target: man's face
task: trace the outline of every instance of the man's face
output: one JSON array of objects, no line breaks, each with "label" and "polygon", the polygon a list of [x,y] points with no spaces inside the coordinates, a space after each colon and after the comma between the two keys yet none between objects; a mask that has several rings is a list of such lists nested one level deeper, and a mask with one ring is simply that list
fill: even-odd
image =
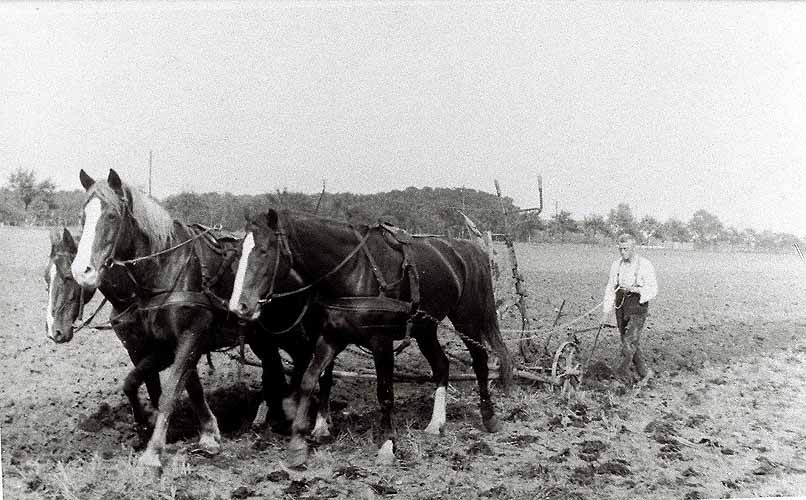
[{"label": "man's face", "polygon": [[635,245],[634,242],[628,241],[627,242],[619,243],[618,247],[621,256],[623,260],[627,261],[631,260],[634,254],[634,249]]}]

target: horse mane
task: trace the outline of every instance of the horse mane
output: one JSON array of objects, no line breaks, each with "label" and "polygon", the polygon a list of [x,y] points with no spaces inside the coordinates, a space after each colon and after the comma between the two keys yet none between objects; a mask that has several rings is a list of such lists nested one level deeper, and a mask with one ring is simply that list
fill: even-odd
[{"label": "horse mane", "polygon": [[307,222],[311,221],[335,228],[348,229],[352,227],[359,229],[365,229],[371,226],[371,224],[363,223],[354,223],[308,212],[289,209],[277,209],[278,215],[282,221],[283,225],[288,225],[288,221],[296,221]]},{"label": "horse mane", "polygon": [[[131,201],[129,209],[130,214],[149,241],[150,251],[154,253],[168,248],[175,237],[174,222],[169,213],[152,198],[139,190],[131,187],[124,183],[122,187],[124,192]],[[103,201],[123,213],[122,206],[124,202],[106,181],[97,181],[90,192],[90,197],[93,193]]]}]

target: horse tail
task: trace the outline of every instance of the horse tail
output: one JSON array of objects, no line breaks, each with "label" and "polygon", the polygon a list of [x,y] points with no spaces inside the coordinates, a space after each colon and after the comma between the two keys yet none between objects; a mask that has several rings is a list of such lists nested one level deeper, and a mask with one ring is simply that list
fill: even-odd
[{"label": "horse tail", "polygon": [[478,245],[474,245],[470,253],[474,256],[475,264],[475,274],[478,285],[478,293],[485,298],[480,305],[483,310],[482,338],[499,358],[499,377],[504,390],[507,394],[512,386],[514,371],[514,362],[513,357],[502,336],[495,304],[492,280],[492,271],[489,260],[490,256],[484,248]]},{"label": "horse tail", "polygon": [[494,315],[492,320],[484,331],[485,340],[498,357],[500,365],[499,370],[499,376],[501,381],[502,387],[507,394],[512,386],[514,370],[514,361],[511,353],[502,337],[496,316]]}]

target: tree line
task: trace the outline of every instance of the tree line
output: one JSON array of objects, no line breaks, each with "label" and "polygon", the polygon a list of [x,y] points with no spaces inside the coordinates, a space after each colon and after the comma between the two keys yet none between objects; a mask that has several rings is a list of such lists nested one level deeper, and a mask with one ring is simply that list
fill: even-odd
[{"label": "tree line", "polygon": [[[465,237],[467,233],[460,211],[468,216],[481,228],[498,235],[507,230],[515,241],[599,243],[609,242],[621,232],[631,233],[643,244],[656,245],[673,243],[700,248],[726,248],[754,250],[790,250],[795,243],[803,246],[803,241],[791,234],[725,226],[716,215],[698,209],[687,222],[670,217],[664,223],[649,215],[636,217],[627,203],[620,203],[606,215],[592,214],[576,219],[571,212],[561,210],[551,215],[520,211],[510,198],[468,188],[409,188],[373,194],[334,193],[306,194],[285,190],[255,195],[237,195],[229,193],[199,193],[185,192],[168,196],[160,202],[177,220],[220,226],[227,230],[236,231],[243,229],[245,212],[255,213],[272,208],[286,208],[358,224],[384,221],[406,229],[413,233]],[[83,190],[57,191],[49,179],[38,181],[34,171],[19,169],[9,176],[6,186],[0,189],[0,223],[14,225],[79,226],[84,194]]]}]

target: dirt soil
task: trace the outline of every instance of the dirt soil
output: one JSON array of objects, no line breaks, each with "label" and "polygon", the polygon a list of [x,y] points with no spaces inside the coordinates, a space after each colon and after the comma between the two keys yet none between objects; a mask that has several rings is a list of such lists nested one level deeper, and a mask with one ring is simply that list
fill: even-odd
[{"label": "dirt soil", "polygon": [[[45,229],[0,228],[0,276],[5,284],[0,305],[5,324],[0,340],[3,381],[0,394],[3,494],[6,499],[76,499],[383,498],[501,498],[711,498],[806,495],[805,417],[806,393],[806,264],[795,255],[726,254],[648,249],[640,251],[655,264],[661,287],[641,342],[656,375],[647,387],[623,387],[610,378],[619,356],[618,332],[608,328],[601,333],[585,382],[572,396],[560,394],[548,385],[520,381],[508,396],[495,387],[496,404],[503,430],[493,435],[481,430],[475,382],[452,383],[448,396],[448,424],[441,438],[428,437],[421,432],[430,419],[433,388],[430,384],[396,384],[397,465],[376,467],[373,434],[377,413],[374,382],[340,379],[334,389],[334,440],[315,447],[305,470],[284,467],[286,436],[248,429],[258,403],[259,374],[256,368],[239,366],[225,354],[214,354],[215,371],[200,363],[201,376],[224,435],[222,454],[212,457],[195,453],[196,419],[184,399],[171,423],[163,476],[158,478],[137,466],[137,455],[147,437],[137,432],[120,386],[131,364],[112,331],[83,330],[67,345],[56,345],[46,338],[44,328],[46,295],[43,274],[50,243]],[[566,337],[566,328],[551,329],[564,299],[560,326],[574,319],[583,361],[592,349],[598,315],[576,319],[598,303],[615,249],[583,246],[519,245],[518,256],[530,295],[528,304],[534,344],[552,353]],[[420,355],[409,348],[396,362],[400,372],[428,373]],[[512,311],[501,320],[512,351],[517,352],[520,320]],[[360,354],[346,354],[338,361],[341,369],[369,369],[371,365]],[[465,356],[454,335],[446,329],[439,337],[452,353]],[[535,374],[547,360],[521,360],[521,367]],[[469,372],[459,363],[452,365],[452,373]],[[499,296],[509,293],[504,282]]]}]

